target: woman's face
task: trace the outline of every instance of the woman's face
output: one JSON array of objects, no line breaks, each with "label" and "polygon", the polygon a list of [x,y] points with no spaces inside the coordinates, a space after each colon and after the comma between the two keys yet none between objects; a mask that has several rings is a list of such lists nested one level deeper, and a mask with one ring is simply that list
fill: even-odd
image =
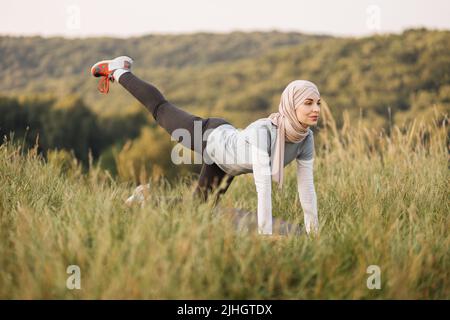
[{"label": "woman's face", "polygon": [[321,103],[320,97],[316,93],[312,93],[311,95],[307,97],[301,105],[297,106],[296,111],[296,115],[298,120],[304,124],[309,126],[313,126],[317,124],[319,116]]}]

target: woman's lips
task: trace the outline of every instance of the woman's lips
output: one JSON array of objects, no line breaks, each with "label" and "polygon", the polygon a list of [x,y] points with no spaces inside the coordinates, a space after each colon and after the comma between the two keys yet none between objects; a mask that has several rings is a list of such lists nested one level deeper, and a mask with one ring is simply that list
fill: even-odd
[{"label": "woman's lips", "polygon": [[314,116],[310,117],[311,119],[316,120],[318,119],[318,116]]}]

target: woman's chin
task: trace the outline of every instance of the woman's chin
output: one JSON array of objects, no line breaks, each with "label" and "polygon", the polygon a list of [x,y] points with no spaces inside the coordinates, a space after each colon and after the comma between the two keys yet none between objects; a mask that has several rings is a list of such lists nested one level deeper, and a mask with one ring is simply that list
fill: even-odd
[{"label": "woman's chin", "polygon": [[317,122],[319,121],[315,120],[307,119],[303,121],[301,121],[302,124],[307,126],[310,127],[308,126],[313,126],[317,125]]}]

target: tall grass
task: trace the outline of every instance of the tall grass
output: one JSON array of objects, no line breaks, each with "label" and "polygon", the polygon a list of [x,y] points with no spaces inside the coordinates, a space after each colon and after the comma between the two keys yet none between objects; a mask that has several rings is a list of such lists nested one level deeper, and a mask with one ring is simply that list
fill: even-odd
[{"label": "tall grass", "polygon": [[[325,105],[323,120],[326,126],[316,134],[315,182],[321,227],[319,236],[273,238],[261,237],[253,233],[237,233],[227,221],[213,216],[211,203],[201,204],[192,199],[193,182],[186,178],[173,186],[163,181],[153,186],[150,200],[142,207],[127,208],[123,202],[133,188],[130,184],[118,182],[94,165],[86,174],[74,163],[64,165],[53,156],[46,162],[33,150],[25,151],[17,144],[6,140],[0,147],[0,298],[19,298],[108,299],[112,298],[189,299],[318,299],[418,298],[423,299],[450,298],[449,217],[448,121],[416,122],[401,128],[394,126],[389,132],[370,130],[366,125],[346,121],[342,129],[338,130]],[[302,213],[296,189],[295,164],[287,167],[287,180],[283,193],[273,192],[273,215],[302,224]],[[221,202],[221,206],[256,210],[256,193],[251,174],[236,178]],[[68,265],[79,265],[81,272],[81,290],[66,289],[67,270]],[[381,272],[381,290],[368,290],[367,283],[369,265],[379,265]]]}]

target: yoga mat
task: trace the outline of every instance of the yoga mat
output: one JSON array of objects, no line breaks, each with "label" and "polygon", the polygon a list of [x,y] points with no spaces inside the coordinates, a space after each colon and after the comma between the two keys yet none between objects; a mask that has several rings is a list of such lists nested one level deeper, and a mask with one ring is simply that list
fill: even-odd
[{"label": "yoga mat", "polygon": [[[239,232],[248,233],[257,233],[257,214],[253,212],[248,211],[238,208],[227,208],[217,207],[213,209],[213,214],[217,217],[225,218],[226,219],[230,219],[234,228]],[[273,230],[273,235],[293,235],[297,236],[303,234],[302,228],[297,224],[290,223],[279,218],[274,217],[272,222]]]}]

